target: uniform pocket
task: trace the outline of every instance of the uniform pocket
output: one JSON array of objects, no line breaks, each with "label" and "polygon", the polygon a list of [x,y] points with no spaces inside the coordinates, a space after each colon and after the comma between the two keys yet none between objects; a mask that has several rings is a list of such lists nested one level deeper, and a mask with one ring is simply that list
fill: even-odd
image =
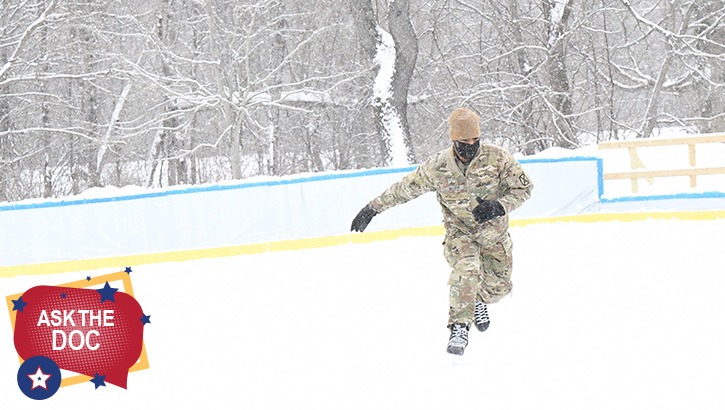
[{"label": "uniform pocket", "polygon": [[511,277],[512,267],[512,242],[509,235],[507,233],[502,240],[486,250],[484,253],[483,258],[484,269],[490,274],[492,274],[499,278],[507,280]]}]

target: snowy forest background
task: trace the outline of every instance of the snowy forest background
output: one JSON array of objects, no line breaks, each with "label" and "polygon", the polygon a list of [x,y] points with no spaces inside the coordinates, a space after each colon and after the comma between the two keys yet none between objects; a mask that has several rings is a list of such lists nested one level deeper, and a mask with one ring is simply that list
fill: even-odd
[{"label": "snowy forest background", "polygon": [[660,128],[676,126],[696,133],[725,131],[725,1],[635,0],[134,0],[2,0],[0,8],[0,201],[75,195],[91,187],[136,185],[150,187],[208,183],[249,177],[413,164],[448,145],[446,118],[454,107],[466,106],[481,114],[483,138],[528,155],[553,146],[569,148],[624,137],[649,137]]}]

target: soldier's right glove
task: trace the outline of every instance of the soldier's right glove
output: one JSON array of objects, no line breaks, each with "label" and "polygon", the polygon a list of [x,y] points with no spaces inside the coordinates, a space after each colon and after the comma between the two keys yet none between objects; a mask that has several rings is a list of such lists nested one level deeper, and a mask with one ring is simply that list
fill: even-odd
[{"label": "soldier's right glove", "polygon": [[351,231],[363,232],[374,216],[379,213],[374,210],[367,204],[357,215],[352,222]]},{"label": "soldier's right glove", "polygon": [[500,202],[496,200],[483,200],[479,197],[476,198],[479,203],[479,205],[475,207],[472,211],[473,215],[475,219],[478,223],[482,223],[492,219],[498,217],[505,215],[505,210]]}]

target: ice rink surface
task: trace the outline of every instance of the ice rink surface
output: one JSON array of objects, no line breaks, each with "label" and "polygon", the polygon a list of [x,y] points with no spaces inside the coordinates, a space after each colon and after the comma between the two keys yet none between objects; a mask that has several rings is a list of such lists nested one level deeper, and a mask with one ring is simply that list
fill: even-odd
[{"label": "ice rink surface", "polygon": [[[408,237],[390,241],[132,267],[133,293],[152,320],[143,333],[151,368],[129,374],[128,391],[111,385],[95,390],[92,382],[65,387],[45,402],[34,402],[20,393],[15,378],[18,365],[8,314],[0,315],[0,358],[3,370],[0,385],[1,408],[112,409],[145,408],[192,409],[217,407],[245,409],[577,409],[720,409],[725,401],[725,251],[725,221],[647,221],[635,222],[557,223],[511,228],[514,245],[514,292],[490,309],[491,326],[484,334],[472,330],[465,355],[457,358],[446,353],[449,269],[442,256],[441,237]],[[117,269],[0,279],[3,296],[22,292],[35,285],[55,285],[124,269]]]}]

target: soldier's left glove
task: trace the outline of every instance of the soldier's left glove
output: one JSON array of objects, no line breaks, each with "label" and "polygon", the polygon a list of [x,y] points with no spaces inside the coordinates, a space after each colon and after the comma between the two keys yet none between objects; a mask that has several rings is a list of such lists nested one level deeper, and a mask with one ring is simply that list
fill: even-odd
[{"label": "soldier's left glove", "polygon": [[363,232],[374,216],[379,213],[374,210],[367,204],[357,215],[354,219],[351,226],[351,231]]},{"label": "soldier's left glove", "polygon": [[492,219],[498,217],[505,215],[505,210],[500,202],[496,200],[483,200],[479,197],[476,198],[479,203],[479,205],[474,208],[472,212],[474,217],[477,222],[482,223]]}]

